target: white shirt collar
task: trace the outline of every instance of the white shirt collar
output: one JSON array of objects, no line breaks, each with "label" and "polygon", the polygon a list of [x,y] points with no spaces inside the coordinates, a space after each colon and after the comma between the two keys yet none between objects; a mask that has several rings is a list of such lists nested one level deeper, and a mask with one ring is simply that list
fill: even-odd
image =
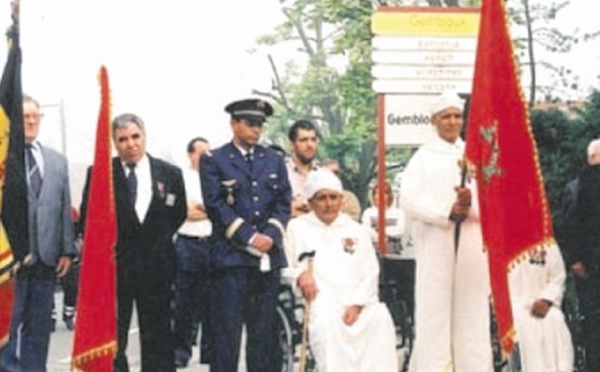
[{"label": "white shirt collar", "polygon": [[[149,208],[152,198],[152,179],[150,163],[147,154],[146,154],[136,163],[135,172],[137,179],[137,197],[135,205],[135,209],[139,220],[143,222]],[[125,162],[121,160],[126,178],[129,174],[130,170]]]},{"label": "white shirt collar", "polygon": [[[149,160],[147,154],[144,154],[142,158],[136,163],[135,162],[136,168],[135,166],[136,170],[139,169],[148,167],[149,169]],[[128,164],[130,164],[121,159],[122,160],[120,160],[126,176],[128,175],[130,170],[129,169]]]},{"label": "white shirt collar", "polygon": [[252,154],[254,153],[254,147],[253,147],[249,150],[247,150],[238,145],[237,145],[235,141],[232,141],[233,144],[236,149],[238,149],[239,152],[240,150],[241,155],[244,156],[249,153]]}]

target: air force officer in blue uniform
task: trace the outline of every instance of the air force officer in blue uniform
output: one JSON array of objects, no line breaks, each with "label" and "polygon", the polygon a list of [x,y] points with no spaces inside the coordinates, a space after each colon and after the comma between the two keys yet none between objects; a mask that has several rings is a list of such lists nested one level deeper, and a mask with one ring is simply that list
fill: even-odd
[{"label": "air force officer in blue uniform", "polygon": [[201,157],[200,176],[206,210],[213,224],[213,235],[214,243],[211,249],[211,262],[213,266],[213,281],[211,291],[211,309],[210,314],[213,354],[211,360],[211,372],[237,372],[242,329],[245,323],[247,332],[246,363],[249,372],[262,372],[277,370],[272,364],[274,344],[274,323],[281,269],[287,265],[283,247],[283,236],[290,214],[291,191],[283,158],[270,149],[257,144],[261,136],[263,123],[274,112],[270,104],[258,99],[249,99],[234,102],[226,106],[225,111],[231,115],[230,123],[233,133],[233,141]]}]

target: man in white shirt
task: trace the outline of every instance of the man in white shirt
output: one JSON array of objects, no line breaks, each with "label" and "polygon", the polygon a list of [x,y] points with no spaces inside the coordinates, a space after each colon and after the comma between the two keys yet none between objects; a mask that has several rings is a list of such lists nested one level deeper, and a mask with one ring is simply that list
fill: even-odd
[{"label": "man in white shirt", "polygon": [[[493,367],[490,331],[490,314],[489,303],[490,287],[487,257],[483,246],[475,182],[469,182],[461,188],[461,168],[459,162],[463,158],[464,142],[459,136],[463,125],[463,102],[454,92],[439,95],[432,106],[432,119],[437,135],[433,141],[422,146],[411,158],[402,177],[400,205],[413,223],[412,231],[416,252],[415,307],[415,342],[410,362],[410,370],[414,372],[439,372],[443,371],[476,372],[491,372]],[[457,223],[461,224],[459,244],[455,248],[455,231]]]},{"label": "man in white shirt", "polygon": [[[137,114],[125,113],[115,117],[112,122],[112,132],[114,145],[118,155],[112,162],[112,177],[117,219],[117,243],[115,248],[117,276],[117,351],[114,362],[114,371],[119,372],[129,372],[129,367],[126,350],[134,306],[138,317],[141,352],[141,371],[174,371],[175,367],[172,323],[172,287],[176,273],[176,255],[172,238],[185,219],[187,205],[182,174],[180,168],[147,154],[146,148],[146,133],[144,121]],[[83,219],[86,215],[92,169],[88,173],[80,210]]]},{"label": "man in white shirt", "polygon": [[192,346],[197,336],[198,323],[202,323],[201,361],[207,361],[208,345],[207,328],[209,275],[209,258],[210,238],[212,231],[212,225],[206,213],[203,202],[199,171],[199,160],[202,155],[210,150],[209,142],[204,138],[198,137],[193,139],[188,143],[187,152],[191,166],[182,170],[184,180],[187,203],[187,218],[178,231],[175,245],[177,256],[177,271],[175,285],[175,358],[176,367],[181,368],[186,367],[192,354]]},{"label": "man in white shirt", "polygon": [[317,155],[318,145],[318,141],[317,130],[313,123],[307,120],[297,120],[290,128],[288,134],[288,138],[292,147],[291,157],[286,160],[286,166],[292,193],[291,216],[295,217],[309,212],[307,199],[304,193],[304,183],[307,175],[311,170],[318,169],[315,160]]}]

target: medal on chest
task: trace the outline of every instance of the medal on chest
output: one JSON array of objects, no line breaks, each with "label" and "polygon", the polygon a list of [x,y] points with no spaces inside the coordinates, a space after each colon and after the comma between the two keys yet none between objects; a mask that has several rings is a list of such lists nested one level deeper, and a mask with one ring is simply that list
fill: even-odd
[{"label": "medal on chest", "polygon": [[226,200],[227,204],[231,206],[235,203],[235,199],[233,195],[233,187],[237,180],[233,179],[231,180],[226,180],[222,181],[222,184],[225,188],[226,192]]}]

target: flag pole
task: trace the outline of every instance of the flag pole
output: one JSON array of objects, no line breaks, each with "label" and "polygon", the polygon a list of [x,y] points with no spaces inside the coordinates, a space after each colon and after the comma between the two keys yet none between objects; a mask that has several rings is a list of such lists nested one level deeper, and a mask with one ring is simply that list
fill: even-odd
[{"label": "flag pole", "polygon": [[[455,227],[454,236],[455,256],[455,260],[458,253],[458,248],[460,239],[461,225],[462,222],[458,221],[460,222],[456,222]],[[466,183],[467,165],[466,161],[462,160],[461,173],[461,179],[460,188],[464,188]]]},{"label": "flag pole", "polygon": [[7,28],[6,33],[7,40],[9,41],[9,46],[13,38],[15,25],[19,26],[20,14],[20,0],[14,0],[12,1],[11,2],[11,14],[12,24]]}]

